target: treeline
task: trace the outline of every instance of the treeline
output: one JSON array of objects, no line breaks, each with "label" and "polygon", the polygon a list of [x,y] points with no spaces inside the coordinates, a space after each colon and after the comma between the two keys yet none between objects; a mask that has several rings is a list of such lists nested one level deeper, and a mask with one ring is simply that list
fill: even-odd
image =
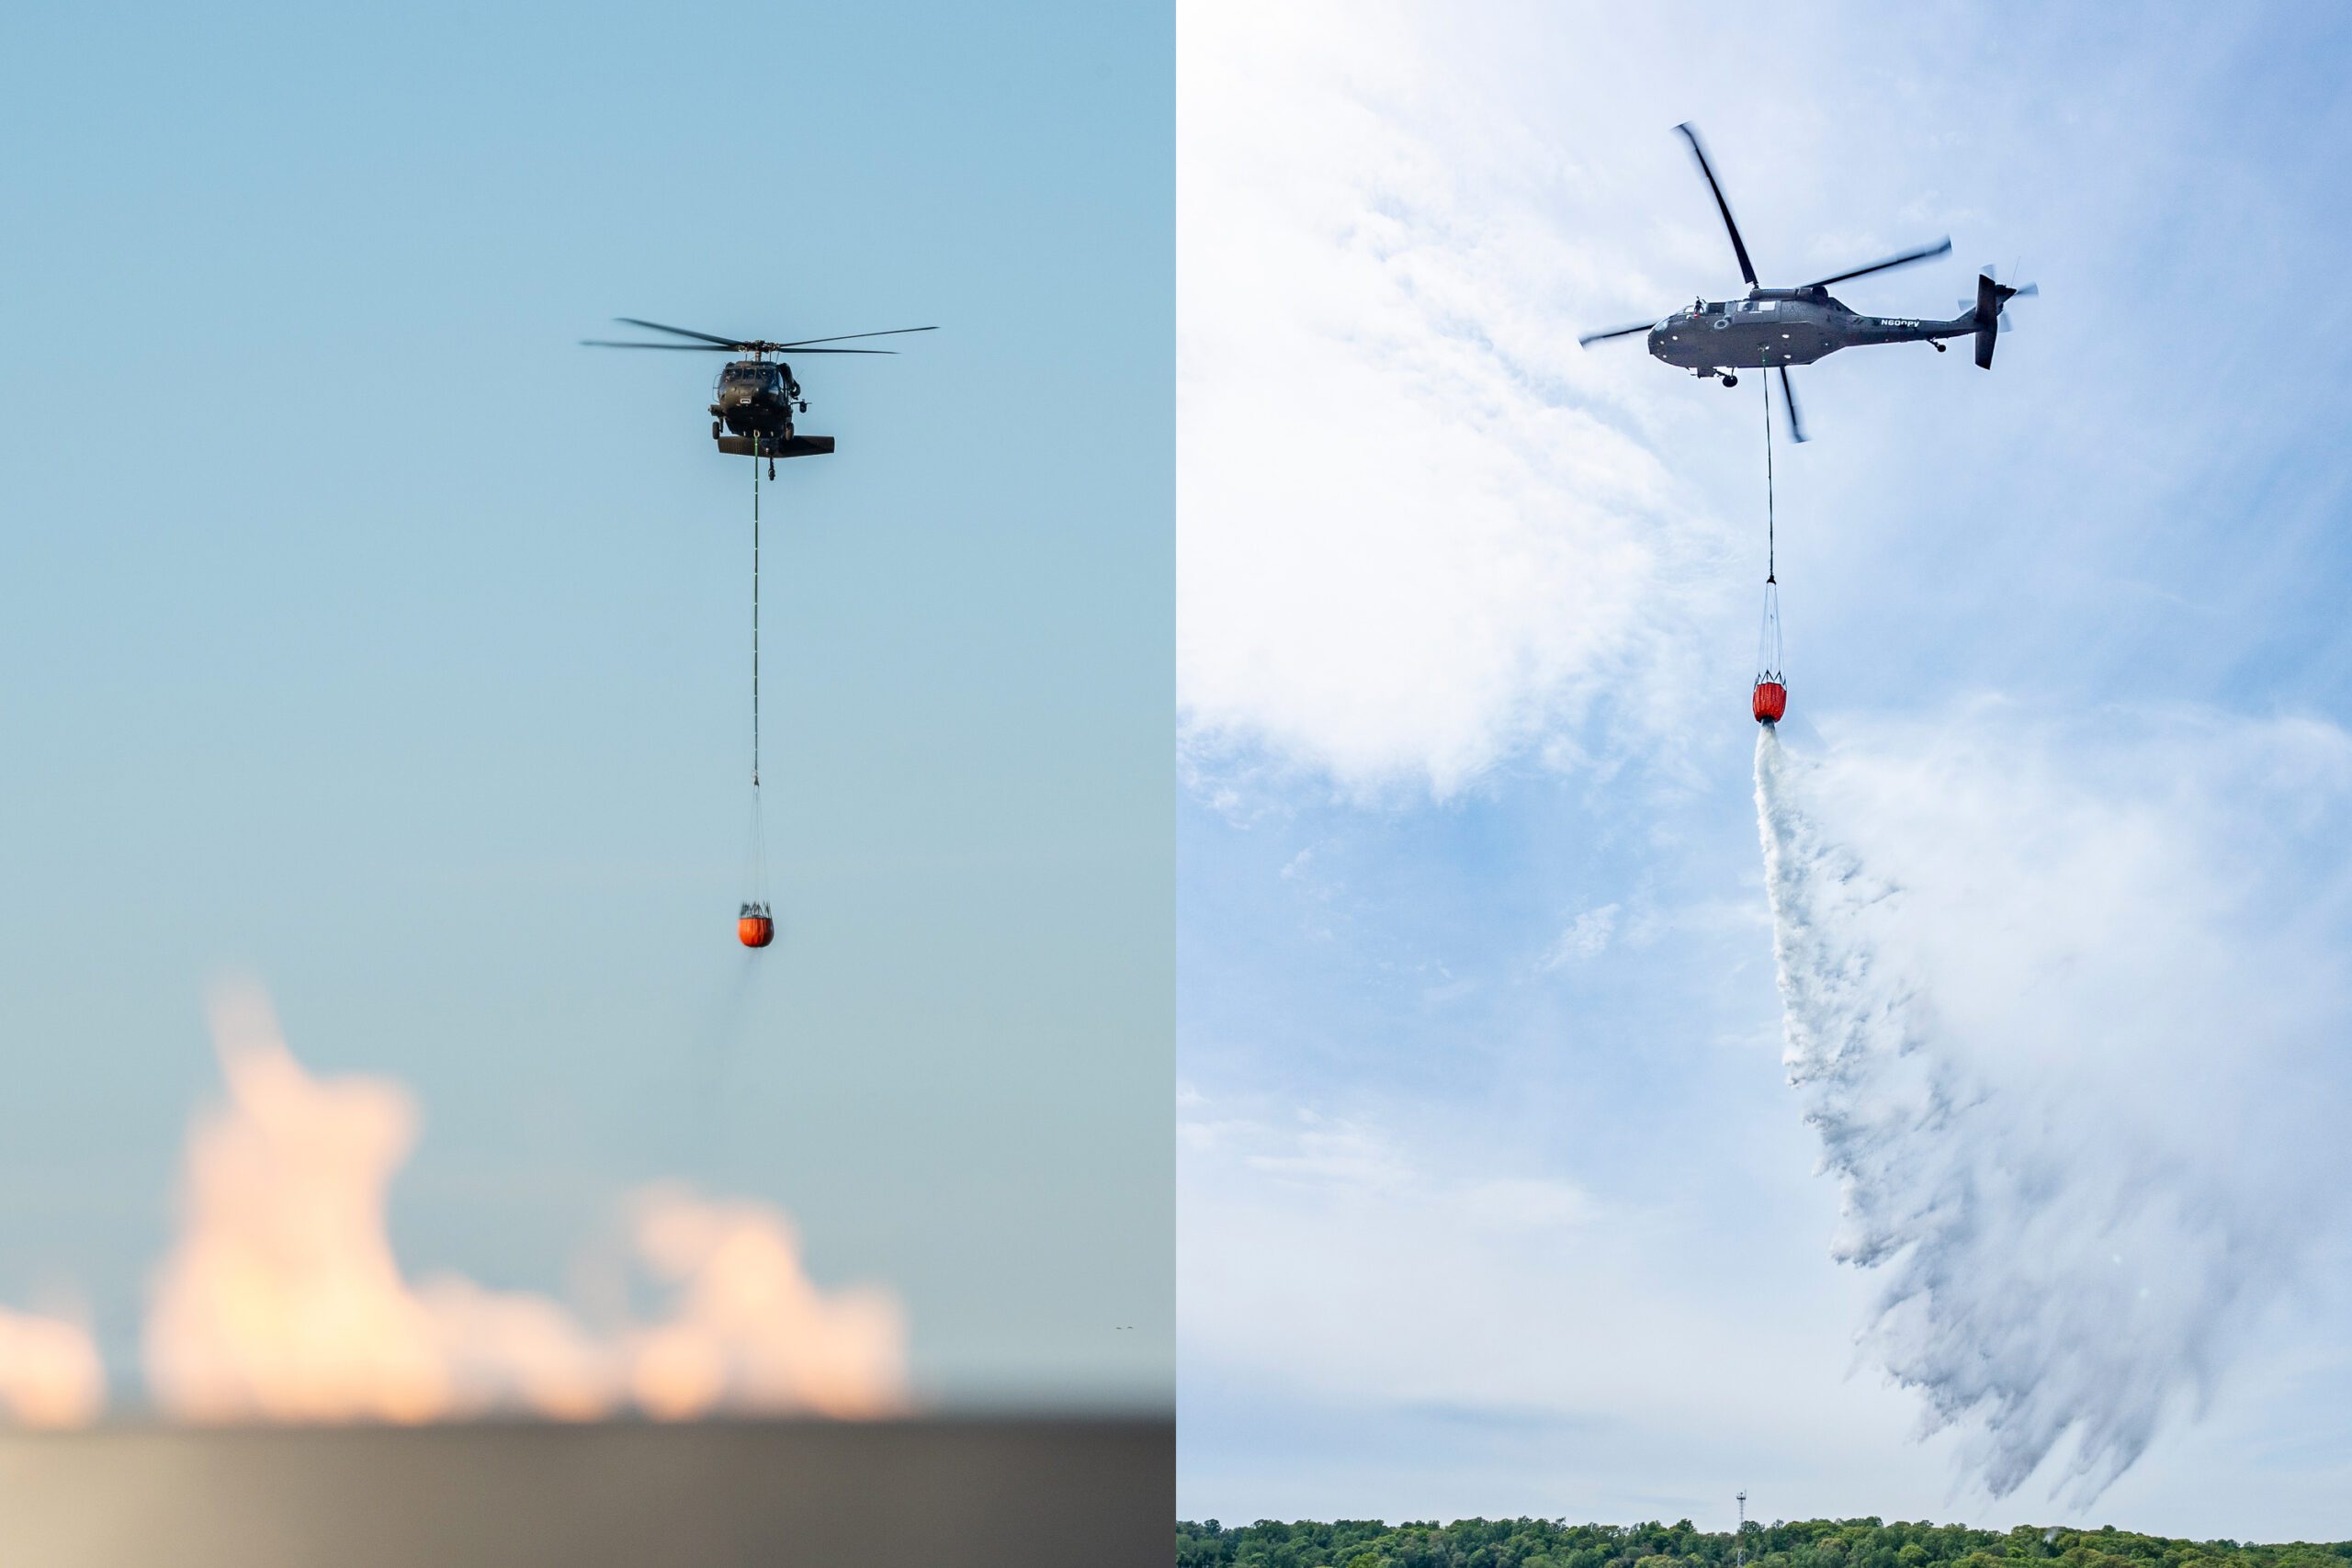
[{"label": "treeline", "polygon": [[[1701,1532],[1687,1520],[1625,1527],[1525,1518],[1387,1525],[1375,1521],[1276,1522],[1226,1528],[1216,1521],[1178,1523],[1177,1568],[1733,1568],[1736,1543],[1732,1532]],[[2051,1564],[2055,1568],[2346,1568],[2352,1563],[2352,1542],[2271,1545],[2174,1540],[2118,1530],[2023,1527],[2005,1532],[1871,1518],[1748,1524],[1743,1544],[1747,1568],[2010,1568],[2018,1563]]]}]

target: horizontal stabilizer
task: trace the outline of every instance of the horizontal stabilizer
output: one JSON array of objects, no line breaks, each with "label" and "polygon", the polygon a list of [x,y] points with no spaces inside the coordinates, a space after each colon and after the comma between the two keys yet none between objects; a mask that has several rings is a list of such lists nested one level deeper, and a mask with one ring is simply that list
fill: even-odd
[{"label": "horizontal stabilizer", "polygon": [[754,456],[780,458],[832,454],[835,449],[835,437],[796,435],[782,438],[758,437],[758,452],[754,452],[754,437],[724,434],[717,439],[718,449],[724,455]]}]

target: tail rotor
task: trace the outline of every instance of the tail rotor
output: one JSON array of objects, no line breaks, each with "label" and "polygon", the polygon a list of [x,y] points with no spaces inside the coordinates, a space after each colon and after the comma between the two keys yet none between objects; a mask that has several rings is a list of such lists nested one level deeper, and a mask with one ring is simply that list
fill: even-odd
[{"label": "tail rotor", "polygon": [[1980,272],[1975,299],[1961,301],[1962,310],[1971,311],[1976,323],[1975,341],[1975,361],[1979,367],[1990,369],[1997,334],[2013,330],[2017,323],[2007,311],[2009,301],[2016,298],[2039,296],[2038,283],[2014,287],[1999,282],[1996,267],[1988,263]]}]

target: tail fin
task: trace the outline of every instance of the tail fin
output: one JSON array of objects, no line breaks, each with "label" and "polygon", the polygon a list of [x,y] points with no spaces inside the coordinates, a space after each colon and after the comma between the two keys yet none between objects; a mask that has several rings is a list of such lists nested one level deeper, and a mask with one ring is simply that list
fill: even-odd
[{"label": "tail fin", "polygon": [[2001,311],[2008,299],[2018,292],[2016,288],[1999,284],[1990,275],[1980,275],[1977,281],[1977,292],[1973,318],[1975,323],[1974,359],[1980,368],[1990,369],[1999,329]]}]

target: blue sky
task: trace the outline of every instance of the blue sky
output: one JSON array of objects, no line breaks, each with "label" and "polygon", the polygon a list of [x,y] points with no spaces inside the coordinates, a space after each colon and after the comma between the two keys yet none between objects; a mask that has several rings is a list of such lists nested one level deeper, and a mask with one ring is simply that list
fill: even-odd
[{"label": "blue sky", "polygon": [[[191,1111],[217,1093],[203,996],[223,976],[258,979],[311,1067],[399,1078],[423,1106],[424,1141],[391,1194],[403,1266],[555,1293],[620,1192],[659,1177],[781,1205],[797,1221],[818,1280],[881,1282],[906,1304],[918,1391],[956,1403],[1163,1403],[1170,1373],[1168,1118],[1171,44],[1165,15],[1049,4],[656,12],[639,6],[17,8],[0,27],[12,314],[0,399],[10,504],[0,536],[0,649],[8,761],[0,770],[0,1020],[12,1079],[0,1149],[0,1303],[80,1303],[134,1404],[138,1322]],[[792,466],[766,493],[767,843],[782,936],[755,960],[731,940],[743,848],[748,466],[712,454],[703,411],[717,357],[588,351],[623,313],[729,333],[791,337],[938,323],[896,359],[811,359],[797,368],[835,457]]]},{"label": "blue sky", "polygon": [[[1182,1512],[1189,1517],[1687,1516],[1722,1527],[1742,1485],[1755,1512],[2005,1520],[2075,1517],[2242,1539],[2337,1535],[2348,1469],[2346,1227],[2317,1121],[2344,1108],[2345,784],[2347,385],[2330,349],[2352,321],[2333,274],[2351,235],[2332,195],[2352,140],[2339,85],[2352,33],[2321,6],[2002,14],[1976,6],[1807,6],[1760,20],[1698,7],[1288,10],[1200,5],[1180,24],[1180,685],[1188,785],[1178,820]],[[1938,998],[1995,1042],[2049,1046],[2004,1092],[2098,1168],[2118,1122],[2202,1141],[2180,1169],[2223,1173],[2313,1141],[2258,1193],[2292,1219],[2291,1269],[2171,1404],[2145,1456],[2086,1511],[2052,1494],[2064,1459],[2000,1500],[1972,1479],[1969,1423],[1920,1442],[1921,1401],[1857,1342],[1877,1280],[1832,1258],[1840,1195],[1784,1074],[1745,716],[1763,560],[1759,392],[1681,379],[1625,342],[1578,351],[1574,335],[1735,289],[1734,260],[1673,124],[1701,124],[1765,281],[1796,282],[1951,233],[1950,259],[1839,288],[1857,310],[1949,316],[1982,261],[2040,282],[1991,374],[1921,347],[1847,352],[1797,376],[1813,442],[1781,457],[1780,516],[1793,750],[1821,760],[1853,833],[1933,903],[1960,852],[1934,823],[2018,829],[1977,860],[2012,872],[1957,923],[1911,933],[1930,968],[1990,931],[2018,964]],[[2054,1040],[2127,953],[2199,953],[2229,974],[2303,973],[2286,1006],[2253,1001],[2213,1038],[2158,1023]],[[2033,874],[2038,828],[2112,821],[2145,830],[2062,889]]]}]

